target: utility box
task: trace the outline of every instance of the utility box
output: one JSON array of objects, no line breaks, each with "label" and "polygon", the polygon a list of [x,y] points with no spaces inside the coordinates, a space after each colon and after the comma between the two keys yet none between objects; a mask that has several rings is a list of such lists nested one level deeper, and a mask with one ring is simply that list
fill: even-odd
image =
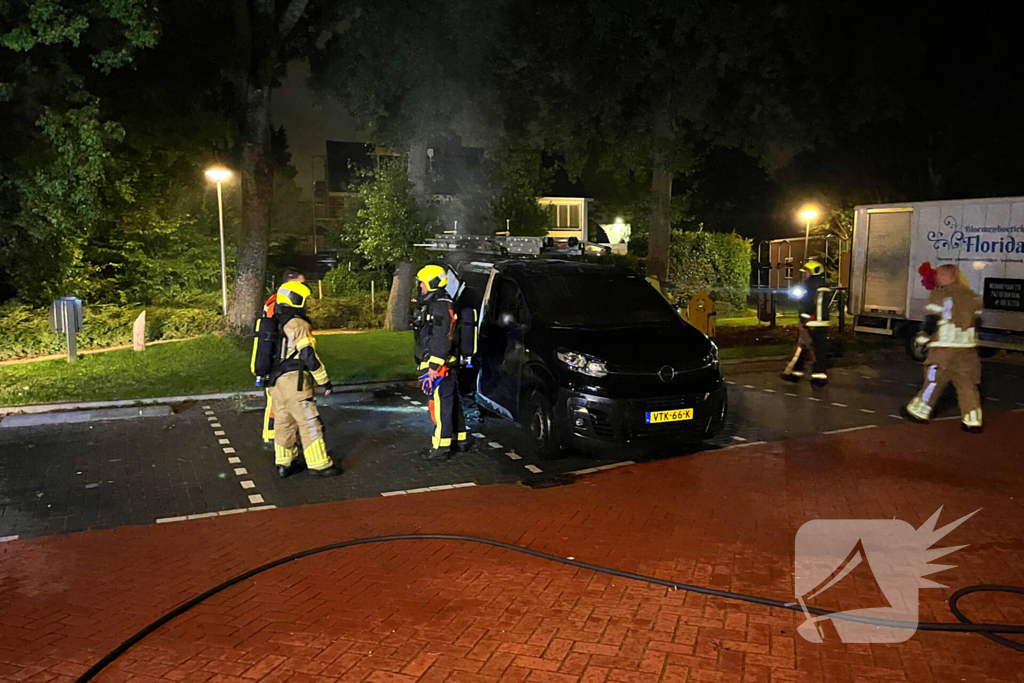
[{"label": "utility box", "polygon": [[82,300],[73,297],[63,297],[53,301],[49,315],[49,327],[51,331],[66,334],[68,349],[68,361],[73,362],[77,359],[76,334],[81,331],[83,324]]},{"label": "utility box", "polygon": [[688,305],[688,322],[694,327],[709,337],[713,337],[715,333],[715,322],[716,318],[715,303],[706,292],[700,292],[693,296]]}]

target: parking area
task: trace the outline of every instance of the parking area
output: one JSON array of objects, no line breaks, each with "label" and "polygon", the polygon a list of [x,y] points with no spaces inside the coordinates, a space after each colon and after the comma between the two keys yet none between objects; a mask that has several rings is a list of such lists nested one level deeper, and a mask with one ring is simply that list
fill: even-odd
[{"label": "parking area", "polygon": [[[595,455],[571,454],[554,461],[539,461],[524,455],[516,428],[497,420],[481,420],[471,409],[469,424],[474,450],[445,462],[422,461],[417,453],[428,444],[431,426],[424,397],[412,387],[407,390],[336,394],[320,401],[330,452],[345,468],[344,476],[325,481],[301,474],[282,480],[276,477],[272,455],[260,449],[261,407],[257,402],[221,401],[178,405],[170,415],[123,420],[0,429],[0,539],[22,538],[128,525],[184,522],[205,517],[257,512],[267,509],[360,498],[426,495],[437,491],[499,483],[521,482],[538,487],[560,483],[557,474],[594,472],[630,464],[644,455],[619,449]],[[700,450],[737,449],[804,436],[878,428],[903,421],[898,410],[920,386],[920,366],[898,356],[834,368],[828,388],[783,383],[772,364],[735,364],[727,368],[730,408],[726,429],[713,441],[657,455],[684,457]],[[1024,366],[986,362],[982,387],[987,415],[1024,410]],[[950,396],[939,408],[938,419],[958,419],[954,400]]]}]

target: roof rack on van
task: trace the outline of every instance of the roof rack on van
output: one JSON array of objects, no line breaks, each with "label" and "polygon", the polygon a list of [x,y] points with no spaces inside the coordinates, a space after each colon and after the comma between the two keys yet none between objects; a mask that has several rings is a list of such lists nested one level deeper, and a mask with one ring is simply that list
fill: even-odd
[{"label": "roof rack on van", "polygon": [[416,246],[439,252],[465,252],[501,256],[581,256],[589,250],[596,253],[608,253],[611,249],[606,245],[583,242],[574,237],[558,238],[547,236],[514,236],[498,234],[493,236],[475,235],[439,234]]}]

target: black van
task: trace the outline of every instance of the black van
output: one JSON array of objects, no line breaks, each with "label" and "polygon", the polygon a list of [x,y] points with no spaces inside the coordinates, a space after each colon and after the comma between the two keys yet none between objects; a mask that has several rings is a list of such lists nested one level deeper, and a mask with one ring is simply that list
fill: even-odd
[{"label": "black van", "polygon": [[671,442],[693,442],[712,437],[722,428],[727,409],[727,396],[715,344],[680,318],[675,309],[643,278],[627,270],[606,265],[561,260],[525,259],[478,265],[479,269],[459,268],[466,281],[482,300],[474,365],[476,369],[476,400],[482,411],[511,419],[528,430],[530,450],[540,457],[556,457],[562,446],[590,448],[606,445],[661,445]]}]

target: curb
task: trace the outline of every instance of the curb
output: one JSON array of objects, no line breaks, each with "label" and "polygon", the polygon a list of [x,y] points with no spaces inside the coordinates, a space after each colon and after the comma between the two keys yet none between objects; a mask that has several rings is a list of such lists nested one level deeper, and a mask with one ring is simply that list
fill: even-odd
[{"label": "curb", "polygon": [[[84,402],[71,402],[0,407],[0,417],[18,414],[33,414],[77,410],[85,410],[183,403],[193,401],[213,401],[230,399],[236,397],[261,397],[265,393],[261,390],[192,395]],[[333,392],[340,393],[363,392],[409,386],[413,380],[368,383],[355,385],[338,385],[333,388]]]}]

